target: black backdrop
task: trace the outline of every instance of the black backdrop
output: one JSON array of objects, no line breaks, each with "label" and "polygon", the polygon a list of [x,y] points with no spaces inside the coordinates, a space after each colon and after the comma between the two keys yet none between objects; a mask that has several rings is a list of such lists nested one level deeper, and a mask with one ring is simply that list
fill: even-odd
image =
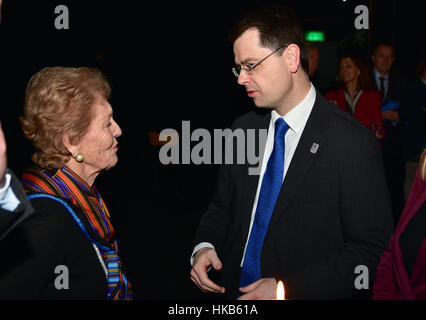
[{"label": "black backdrop", "polygon": [[[0,117],[8,145],[8,164],[18,174],[29,165],[32,148],[23,135],[18,119],[22,111],[25,86],[31,76],[45,66],[91,66],[100,68],[111,81],[114,116],[124,132],[119,139],[119,162],[116,167],[98,176],[96,183],[109,207],[123,258],[139,299],[193,299],[202,298],[189,279],[189,256],[192,250],[192,238],[201,215],[208,205],[214,186],[217,165],[188,165],[162,166],[158,160],[158,149],[149,144],[148,131],[169,128],[180,130],[182,120],[191,120],[191,128],[227,128],[235,117],[250,110],[253,106],[230,72],[233,61],[232,46],[226,42],[226,32],[234,19],[245,9],[264,2],[251,0],[241,1],[119,1],[75,0],[39,1],[5,0],[2,9],[2,22],[0,26]],[[301,19],[305,30],[326,30],[326,43],[352,47],[368,56],[371,40],[385,38],[393,43],[397,50],[397,67],[408,76],[412,76],[416,61],[424,50],[424,4],[416,1],[281,1],[294,9]],[[354,7],[360,3],[370,6],[370,30],[361,32],[354,28]],[[54,10],[57,5],[66,5],[69,10],[70,30],[55,30],[54,23],[56,16]],[[335,63],[322,56],[324,63],[319,67],[331,70],[335,69]],[[418,35],[418,41],[413,41],[412,34]]]}]

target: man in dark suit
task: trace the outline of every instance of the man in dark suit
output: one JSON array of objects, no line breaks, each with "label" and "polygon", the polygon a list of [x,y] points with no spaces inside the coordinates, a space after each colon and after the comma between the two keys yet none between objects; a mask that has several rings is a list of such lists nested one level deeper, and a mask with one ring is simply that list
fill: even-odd
[{"label": "man in dark suit", "polygon": [[[378,41],[374,47],[371,58],[373,66],[374,83],[378,92],[382,94],[382,113],[385,135],[383,142],[382,149],[385,172],[390,193],[395,225],[398,221],[404,205],[404,193],[403,189],[404,177],[404,164],[402,158],[402,149],[399,134],[401,124],[400,117],[403,106],[400,105],[405,91],[406,84],[404,79],[395,72],[397,71],[392,68],[395,61],[395,51],[393,47],[390,43],[383,41]],[[394,108],[390,107],[393,103]]]},{"label": "man in dark suit", "polygon": [[[232,70],[259,110],[244,115],[233,122],[232,129],[267,129],[268,133],[264,150],[260,175],[249,175],[249,164],[223,164],[220,169],[213,200],[202,218],[196,233],[192,258],[191,280],[204,292],[222,294],[231,299],[274,299],[278,279],[283,281],[287,297],[291,299],[337,299],[369,297],[376,268],[392,233],[392,217],[379,146],[374,135],[365,127],[327,101],[309,82],[307,53],[300,24],[289,10],[280,6],[265,6],[252,11],[241,19],[231,31],[236,67]],[[365,276],[363,286],[358,282],[360,276]]]},{"label": "man in dark suit", "polygon": [[[21,184],[18,179],[13,173],[13,172],[7,169],[6,143],[0,122],[0,240],[4,238],[10,231],[33,212],[32,207],[26,196]],[[1,21],[1,10],[2,0],[0,0],[0,23]]]},{"label": "man in dark suit", "polygon": [[31,214],[33,210],[31,205],[26,196],[21,184],[15,175],[11,171],[7,169],[6,144],[0,122],[0,241],[14,228]]}]

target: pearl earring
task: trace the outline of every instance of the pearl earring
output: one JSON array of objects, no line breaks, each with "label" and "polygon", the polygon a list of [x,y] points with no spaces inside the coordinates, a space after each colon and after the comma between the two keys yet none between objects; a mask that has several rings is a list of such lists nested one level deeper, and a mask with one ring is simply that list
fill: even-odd
[{"label": "pearl earring", "polygon": [[84,158],[85,157],[81,154],[78,154],[75,158],[77,162],[81,162],[79,163],[83,162]]}]

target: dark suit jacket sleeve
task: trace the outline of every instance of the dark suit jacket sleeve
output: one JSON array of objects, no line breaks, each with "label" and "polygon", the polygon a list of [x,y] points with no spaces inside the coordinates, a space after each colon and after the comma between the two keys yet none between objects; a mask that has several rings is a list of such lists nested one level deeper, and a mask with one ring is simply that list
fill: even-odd
[{"label": "dark suit jacket sleeve", "polygon": [[202,217],[200,224],[197,230],[194,242],[194,246],[202,242],[209,242],[215,247],[216,251],[221,252],[222,247],[226,238],[227,233],[229,230],[229,225],[231,220],[229,206],[230,206],[231,192],[229,185],[230,183],[230,174],[229,165],[223,164],[219,170],[214,193],[213,198],[208,208]]},{"label": "dark suit jacket sleeve", "polygon": [[[344,243],[342,248],[333,250],[330,254],[315,262],[291,274],[281,278],[288,286],[287,294],[289,298],[298,299],[334,299],[362,297],[370,297],[377,266],[381,256],[388,245],[393,229],[390,201],[386,185],[380,149],[375,137],[369,130],[354,130],[349,127],[337,139],[337,148],[341,149],[338,155],[340,182],[340,227]],[[362,274],[355,272],[357,266],[366,266],[368,270],[368,290],[363,289],[359,290],[355,286],[356,278]],[[365,280],[360,282],[365,285]],[[365,272],[361,273],[366,276]]]},{"label": "dark suit jacket sleeve", "polygon": [[55,267],[64,263],[65,248],[64,244],[67,236],[67,226],[65,218],[67,213],[61,213],[67,209],[51,200],[43,202],[38,208],[36,212],[20,224],[4,239],[0,243],[0,248],[3,258],[0,267],[0,299],[37,299],[47,287],[54,287],[54,282],[57,275],[55,273]]},{"label": "dark suit jacket sleeve", "polygon": [[[229,152],[233,152],[233,159],[237,159],[237,155],[235,150],[233,150],[228,146],[225,151],[225,155],[222,160],[222,164],[219,169],[212,199],[208,208],[203,215],[196,233],[194,241],[194,246],[202,242],[207,242],[212,243],[219,255],[221,253],[226,239],[230,231],[229,227],[234,217],[231,217],[231,204],[234,198],[230,165],[225,163],[226,156]],[[239,118],[234,121],[230,127],[232,131],[239,127],[240,120]]]},{"label": "dark suit jacket sleeve", "polygon": [[0,240],[2,240],[9,232],[30,215],[33,211],[31,204],[27,198],[23,188],[18,178],[14,175],[12,171],[8,170],[7,173],[11,174],[11,179],[10,186],[16,196],[20,202],[17,208],[12,212],[0,208]]}]

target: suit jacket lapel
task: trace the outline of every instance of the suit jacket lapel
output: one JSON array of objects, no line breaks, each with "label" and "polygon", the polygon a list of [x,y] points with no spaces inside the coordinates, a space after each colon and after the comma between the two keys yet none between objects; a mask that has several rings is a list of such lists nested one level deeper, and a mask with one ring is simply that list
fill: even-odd
[{"label": "suit jacket lapel", "polygon": [[[256,193],[259,181],[259,175],[249,175],[248,171],[250,167],[256,167],[249,165],[247,162],[244,166],[243,182],[244,192],[247,196],[247,201],[244,202],[245,207],[243,211],[242,226],[242,231],[241,233],[243,241],[245,242],[248,236],[249,226],[251,218],[252,211]],[[265,148],[265,144],[260,149],[259,140],[259,132],[257,129],[267,129],[268,131],[271,117],[271,112],[268,112],[264,115],[260,116],[259,120],[252,124],[250,124],[249,128],[256,128],[255,141],[255,150],[260,153],[263,149],[263,153],[259,155],[261,161],[262,161]],[[261,163],[255,166],[257,167],[262,165]],[[260,173],[261,166],[258,172]]]},{"label": "suit jacket lapel", "polygon": [[[304,180],[310,168],[318,155],[323,151],[326,141],[324,133],[323,133],[326,128],[325,119],[321,110],[325,101],[323,97],[317,92],[316,100],[292,159],[276,203],[265,239],[266,239],[273,229],[278,221],[284,213],[288,205]],[[311,152],[311,149],[314,143],[318,144],[320,148],[315,152]]]}]

